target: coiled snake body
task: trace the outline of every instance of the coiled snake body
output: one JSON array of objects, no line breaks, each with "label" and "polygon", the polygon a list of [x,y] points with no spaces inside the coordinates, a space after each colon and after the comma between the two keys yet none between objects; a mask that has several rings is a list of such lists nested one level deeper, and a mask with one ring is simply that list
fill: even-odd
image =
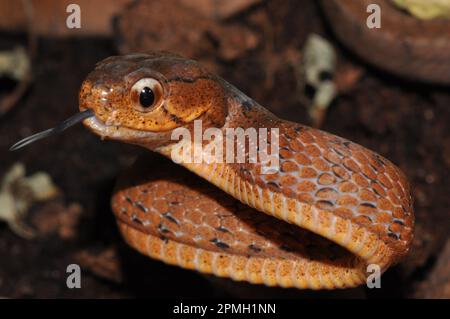
[{"label": "coiled snake body", "polygon": [[[446,85],[450,84],[450,43],[449,39],[450,25],[448,19],[442,19],[421,20],[407,14],[395,6],[391,0],[381,0],[374,2],[369,0],[344,1],[338,0],[321,0],[320,2],[331,29],[343,43],[355,53],[367,61],[376,66],[410,80],[416,80],[432,83],[437,83]],[[371,10],[370,6],[375,4],[379,7],[381,27],[372,29],[367,26],[367,19]],[[422,1],[421,5],[426,5],[428,1]]]},{"label": "coiled snake body", "polygon": [[201,120],[203,129],[214,127],[222,131],[228,128],[279,128],[280,170],[269,174],[261,174],[261,163],[195,163],[183,162],[179,164],[204,179],[166,162],[157,163],[141,158],[120,179],[112,198],[112,207],[122,235],[130,245],[145,255],[179,266],[234,279],[274,286],[321,289],[350,287],[365,283],[368,264],[377,264],[383,272],[407,253],[413,234],[413,213],[409,186],[403,173],[386,159],[358,145],[337,136],[278,118],[222,79],[208,72],[197,63],[172,54],[158,52],[108,58],[100,63],[84,82],[80,92],[80,111],[91,110],[95,115],[83,120],[86,127],[102,137],[136,144],[176,160],[181,153],[173,150],[182,143],[187,149],[195,147],[193,140],[172,140],[171,134],[175,128],[184,127],[192,132],[195,120]]}]

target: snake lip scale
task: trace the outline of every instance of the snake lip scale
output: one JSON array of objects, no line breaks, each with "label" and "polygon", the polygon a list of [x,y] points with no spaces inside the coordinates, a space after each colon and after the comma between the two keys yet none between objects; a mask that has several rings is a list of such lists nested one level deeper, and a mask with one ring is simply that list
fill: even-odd
[{"label": "snake lip scale", "polygon": [[[305,289],[331,289],[352,287],[366,283],[368,264],[377,264],[382,272],[407,254],[413,237],[414,217],[409,186],[405,176],[393,163],[368,149],[332,134],[278,118],[223,79],[211,73],[196,62],[166,51],[110,57],[100,62],[82,84],[79,96],[79,109],[96,115],[83,120],[85,126],[100,137],[139,145],[181,164],[176,165],[167,160],[141,157],[119,179],[110,202],[121,232],[128,244],[143,254],[167,263],[209,274],[257,284]],[[172,140],[171,133],[181,127],[193,131],[193,122],[201,119],[203,129],[216,128],[223,132],[228,128],[278,128],[280,170],[270,174],[262,174],[261,163],[190,163],[181,161],[181,149],[191,151],[196,146],[193,140]],[[248,147],[247,143],[236,143],[236,150]]]}]

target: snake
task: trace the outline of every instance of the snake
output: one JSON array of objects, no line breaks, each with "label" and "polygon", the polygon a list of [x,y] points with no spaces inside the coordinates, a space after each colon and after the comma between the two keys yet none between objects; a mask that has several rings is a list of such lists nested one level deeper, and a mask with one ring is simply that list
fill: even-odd
[{"label": "snake", "polygon": [[[374,266],[381,274],[404,257],[408,252],[413,238],[414,218],[410,187],[404,173],[387,159],[351,141],[326,132],[279,118],[219,76],[212,73],[197,62],[169,52],[151,52],[109,57],[99,63],[82,83],[79,95],[79,113],[57,127],[34,135],[15,144],[15,149],[63,130],[77,122],[82,122],[90,131],[104,139],[134,144],[161,155],[156,158],[143,155],[119,177],[111,199],[111,206],[121,234],[127,243],[142,254],[169,264],[203,273],[256,284],[303,289],[333,289],[353,287],[366,283]],[[262,140],[277,144],[278,167],[266,172],[263,160],[249,161],[250,139],[238,140],[238,135],[230,137],[225,133],[230,129],[253,129],[261,135],[264,129],[271,133]],[[183,156],[199,150],[201,156],[212,145],[220,145],[231,139],[234,151],[230,161],[189,161]],[[227,137],[217,143],[210,139],[195,139],[198,122],[202,124],[200,132],[204,134],[210,129]],[[180,129],[194,134],[194,138],[174,136]],[[235,160],[239,149],[245,156],[243,161]],[[256,152],[259,157],[265,150],[259,143]]]},{"label": "snake", "polygon": [[[337,0],[321,0],[320,3],[325,17],[332,31],[344,45],[362,59],[379,68],[401,77],[411,80],[434,84],[441,84],[446,85],[450,84],[450,42],[448,38],[450,31],[450,24],[448,19],[438,18],[427,20],[421,20],[410,15],[396,7],[392,0],[380,0],[375,3],[370,0],[343,1]],[[377,5],[379,16],[380,28],[368,28],[367,20],[374,13],[373,5]]]}]

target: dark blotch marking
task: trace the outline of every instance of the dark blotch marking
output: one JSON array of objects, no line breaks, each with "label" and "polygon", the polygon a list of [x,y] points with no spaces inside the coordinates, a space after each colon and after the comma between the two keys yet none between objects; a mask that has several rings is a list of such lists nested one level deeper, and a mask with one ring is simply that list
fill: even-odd
[{"label": "dark blotch marking", "polygon": [[[376,180],[371,177],[370,177],[363,172],[364,171],[361,171],[362,175],[373,182],[376,182]],[[371,165],[368,166],[373,167]]]},{"label": "dark blotch marking", "polygon": [[[284,147],[279,147],[279,151],[283,150],[290,151],[290,149],[286,147],[282,146]],[[280,159],[286,159],[280,152],[279,155]]]},{"label": "dark blotch marking", "polygon": [[184,122],[177,116],[173,114],[170,114],[170,120],[171,120],[177,123],[178,124],[184,124]]},{"label": "dark blotch marking", "polygon": [[131,221],[137,223],[141,225],[143,225],[143,223],[136,215],[132,215],[131,217]]},{"label": "dark blotch marking", "polygon": [[241,107],[243,108],[244,112],[249,111],[253,108],[254,105],[252,101],[248,100],[247,100],[243,102],[242,101]]},{"label": "dark blotch marking", "polygon": [[[376,188],[372,187],[372,189],[378,196],[382,197],[382,194],[379,193]],[[377,185],[381,188],[383,188],[382,186],[375,182],[373,182],[374,186],[375,184]]]},{"label": "dark blotch marking", "polygon": [[374,154],[373,156],[373,160],[378,163],[381,167],[384,167],[386,164],[385,160],[379,155],[378,154]]},{"label": "dark blotch marking", "polygon": [[135,206],[145,213],[149,212],[148,211],[148,208],[144,206],[141,202],[137,201],[134,204]]},{"label": "dark blotch marking", "polygon": [[[339,156],[340,154],[341,158],[345,158],[346,156],[346,155],[342,153],[339,149],[332,147],[334,148],[332,148],[334,152],[336,152]],[[347,168],[348,168],[345,164],[344,162],[344,166]]]},{"label": "dark blotch marking", "polygon": [[393,231],[389,231],[388,234],[388,236],[394,239],[399,240],[401,236],[400,235],[400,234],[392,232]]},{"label": "dark blotch marking", "polygon": [[294,132],[295,130],[298,134],[299,133],[305,130],[305,128],[301,126],[296,126],[295,128],[294,126]]},{"label": "dark blotch marking", "polygon": [[176,224],[179,225],[179,221],[170,214],[170,212],[162,214],[162,217],[165,218],[171,222]]},{"label": "dark blotch marking", "polygon": [[[341,179],[345,180],[345,176],[340,174],[334,170],[332,170],[333,174],[337,177]],[[335,164],[333,163],[326,158],[325,159],[326,161],[332,164]],[[332,167],[340,167],[339,165],[335,165]]]},{"label": "dark blotch marking", "polygon": [[405,225],[403,221],[399,219],[395,218],[393,218],[393,222],[403,226]]},{"label": "dark blotch marking", "polygon": [[220,226],[215,229],[221,232],[227,233],[231,233],[227,228],[223,226]]},{"label": "dark blotch marking", "polygon": [[170,233],[170,230],[169,229],[165,227],[163,223],[160,223],[158,226],[159,233],[160,231],[163,234]]},{"label": "dark blotch marking", "polygon": [[376,208],[376,205],[375,205],[371,203],[366,202],[362,203],[359,205],[372,208]]},{"label": "dark blotch marking", "polygon": [[263,250],[259,247],[253,244],[249,244],[251,245],[247,245],[249,246],[247,247],[253,251],[258,253],[262,251]]},{"label": "dark blotch marking", "polygon": [[230,248],[231,247],[227,244],[221,241],[217,238],[213,238],[213,239],[209,241],[213,243],[219,248],[224,249]]},{"label": "dark blotch marking", "polygon": [[160,238],[166,245],[169,241],[169,239],[162,235],[160,235]]},{"label": "dark blotch marking", "polygon": [[133,204],[133,202],[130,197],[126,196],[125,195],[125,199],[129,204]]}]

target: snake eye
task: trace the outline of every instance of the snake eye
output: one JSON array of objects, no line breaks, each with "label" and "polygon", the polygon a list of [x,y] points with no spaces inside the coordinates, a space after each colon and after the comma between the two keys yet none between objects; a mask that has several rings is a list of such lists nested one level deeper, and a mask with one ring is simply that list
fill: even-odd
[{"label": "snake eye", "polygon": [[146,112],[153,108],[154,106],[158,105],[162,98],[162,87],[160,83],[156,80],[152,78],[142,78],[135,83],[132,87],[131,92],[131,97],[132,103],[135,109],[141,112]]}]

